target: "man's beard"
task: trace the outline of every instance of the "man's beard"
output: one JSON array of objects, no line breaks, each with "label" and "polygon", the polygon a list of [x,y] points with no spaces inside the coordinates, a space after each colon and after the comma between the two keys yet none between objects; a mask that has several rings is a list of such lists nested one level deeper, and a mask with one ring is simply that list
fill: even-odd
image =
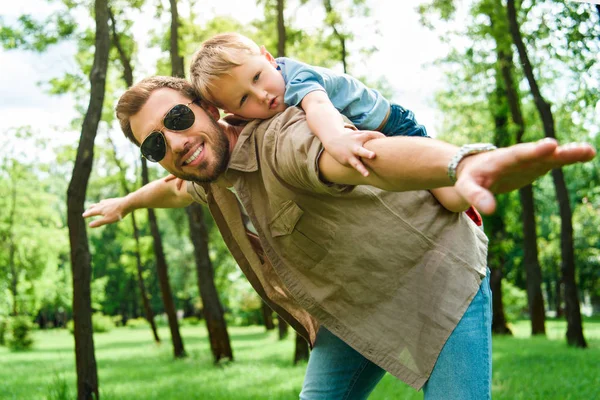
[{"label": "man's beard", "polygon": [[[175,175],[184,180],[199,183],[210,183],[215,181],[227,168],[230,159],[229,140],[220,126],[215,121],[210,114],[209,115],[211,122],[211,130],[209,133],[210,137],[214,139],[213,145],[211,148],[213,152],[213,160],[212,164],[208,164],[208,160],[197,166],[198,174],[187,174],[179,172],[179,173]],[[212,171],[208,171],[210,167],[212,167]],[[199,174],[203,172],[203,176]]]}]

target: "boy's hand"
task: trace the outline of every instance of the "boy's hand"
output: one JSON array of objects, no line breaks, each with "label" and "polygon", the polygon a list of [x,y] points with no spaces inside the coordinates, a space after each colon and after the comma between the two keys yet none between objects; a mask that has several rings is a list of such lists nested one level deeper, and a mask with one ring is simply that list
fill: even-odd
[{"label": "boy's hand", "polygon": [[335,135],[326,142],[322,143],[325,149],[336,161],[345,166],[350,166],[355,169],[365,177],[369,175],[369,172],[359,158],[365,158],[372,159],[376,156],[374,152],[363,147],[364,143],[370,140],[378,138],[385,137],[382,133],[374,131],[359,131],[346,128],[344,133],[339,135]]},{"label": "boy's hand", "polygon": [[167,182],[174,180],[176,180],[176,186],[177,190],[181,190],[182,186],[185,181],[183,179],[179,178],[172,174],[170,174],[164,178],[164,181]]}]

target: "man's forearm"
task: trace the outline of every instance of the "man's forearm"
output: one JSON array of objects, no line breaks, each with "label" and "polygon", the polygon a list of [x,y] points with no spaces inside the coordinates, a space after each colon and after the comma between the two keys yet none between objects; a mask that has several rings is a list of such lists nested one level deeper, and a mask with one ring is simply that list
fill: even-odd
[{"label": "man's forearm", "polygon": [[458,150],[456,146],[433,139],[417,137],[388,137],[390,138],[374,139],[365,143],[364,147],[378,155],[372,160],[362,159],[371,172],[368,177],[364,177],[351,168],[344,167],[338,163],[328,154],[324,152],[319,160],[320,170],[324,179],[330,182],[354,185],[364,184],[376,186],[386,190],[395,191],[423,190],[453,185],[446,173],[448,164],[452,157]]},{"label": "man's forearm", "polygon": [[164,178],[148,183],[148,184],[133,192],[124,197],[125,211],[128,213],[134,210],[142,208],[180,208],[185,207],[192,203],[193,199],[187,192],[185,183],[179,190],[175,180],[166,182]]}]

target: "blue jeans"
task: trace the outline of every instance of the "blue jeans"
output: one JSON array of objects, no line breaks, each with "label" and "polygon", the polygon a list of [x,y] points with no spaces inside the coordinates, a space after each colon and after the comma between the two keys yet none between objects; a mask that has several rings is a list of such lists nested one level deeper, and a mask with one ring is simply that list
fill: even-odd
[{"label": "blue jeans", "polygon": [[387,136],[423,136],[428,137],[427,132],[424,126],[419,124],[418,123],[413,112],[400,106],[395,104],[391,104],[388,119],[381,132]]},{"label": "blue jeans", "polygon": [[[482,400],[491,398],[491,294],[488,271],[478,292],[444,346],[440,354],[430,377],[423,389],[425,400],[458,400],[473,399]],[[309,400],[366,399],[386,372],[368,360],[322,326],[317,335],[315,346],[310,356],[300,399]]]}]

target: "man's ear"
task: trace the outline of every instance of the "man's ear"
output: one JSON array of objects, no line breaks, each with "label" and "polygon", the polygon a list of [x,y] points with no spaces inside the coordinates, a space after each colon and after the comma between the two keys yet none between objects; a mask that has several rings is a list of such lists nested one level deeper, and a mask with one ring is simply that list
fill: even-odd
[{"label": "man's ear", "polygon": [[200,102],[200,106],[216,120],[219,120],[220,116],[220,114],[218,108],[202,99]]},{"label": "man's ear", "polygon": [[265,57],[274,67],[278,67],[277,66],[275,59],[271,54],[271,53],[267,51],[264,45],[260,46],[260,51],[261,55],[265,56]]}]

